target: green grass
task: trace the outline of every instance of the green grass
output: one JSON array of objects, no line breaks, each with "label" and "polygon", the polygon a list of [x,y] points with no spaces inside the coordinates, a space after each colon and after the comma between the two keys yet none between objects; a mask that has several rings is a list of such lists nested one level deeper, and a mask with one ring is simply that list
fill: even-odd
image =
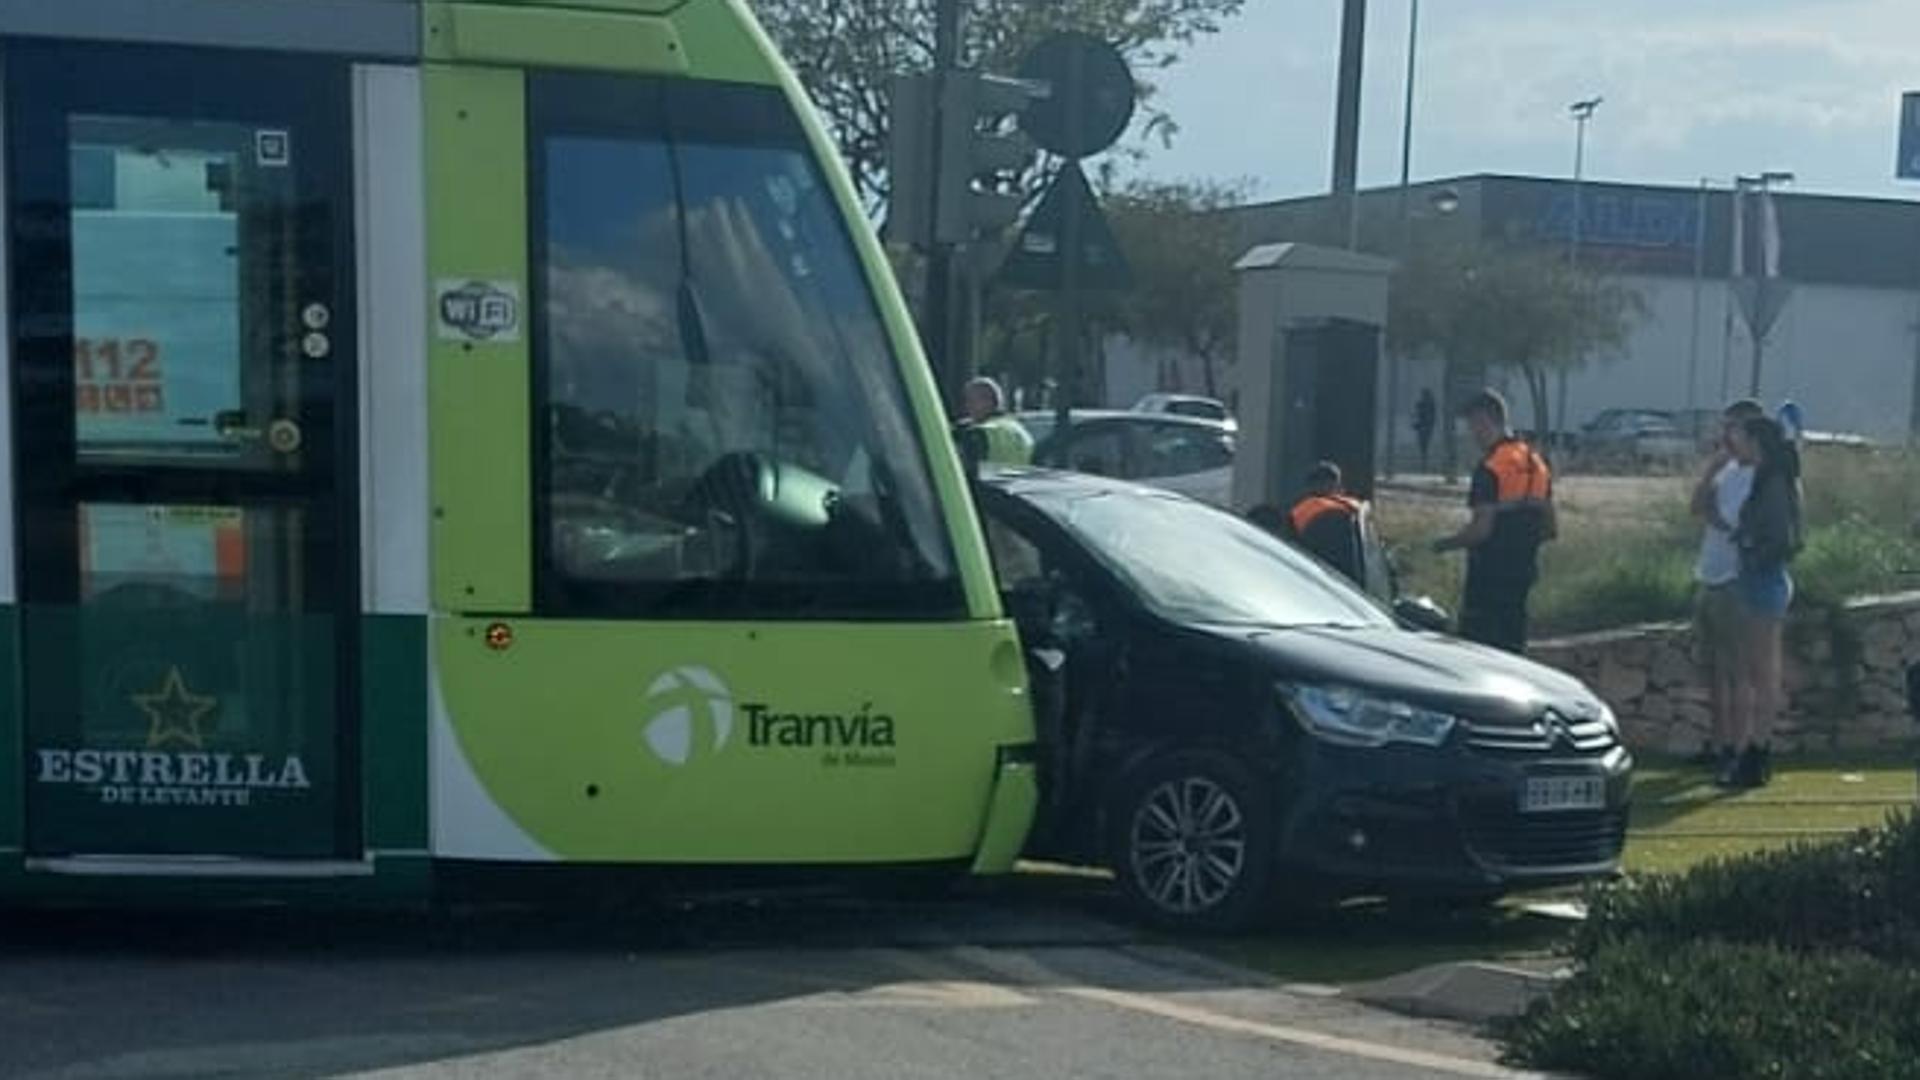
[{"label": "green grass", "polygon": [[1635,806],[1624,864],[1632,872],[1679,872],[1706,860],[1784,847],[1797,840],[1843,837],[1858,828],[1882,825],[1890,812],[1915,804],[1915,773],[1912,761],[1897,754],[1785,758],[1777,764],[1774,784],[1754,791],[1724,792],[1713,786],[1706,771],[1663,759],[1644,762],[1635,772]]}]

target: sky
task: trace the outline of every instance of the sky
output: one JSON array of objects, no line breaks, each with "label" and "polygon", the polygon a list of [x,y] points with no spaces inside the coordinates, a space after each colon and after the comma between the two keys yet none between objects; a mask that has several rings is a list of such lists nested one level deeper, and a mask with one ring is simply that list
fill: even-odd
[{"label": "sky", "polygon": [[[1422,0],[1412,174],[1416,180],[1482,172],[1571,176],[1577,139],[1567,104],[1596,94],[1605,97],[1586,138],[1586,175],[1592,179],[1687,185],[1776,169],[1793,171],[1803,192],[1920,199],[1920,184],[1893,179],[1901,92],[1920,89],[1920,0]],[[1341,0],[1246,0],[1246,9],[1215,36],[1194,43],[1175,68],[1153,74],[1157,103],[1181,126],[1170,149],[1146,143],[1148,157],[1132,170],[1157,179],[1246,181],[1257,198],[1276,198],[1325,191],[1329,178]],[[1398,183],[1409,0],[1370,0],[1360,171],[1362,187]]]}]

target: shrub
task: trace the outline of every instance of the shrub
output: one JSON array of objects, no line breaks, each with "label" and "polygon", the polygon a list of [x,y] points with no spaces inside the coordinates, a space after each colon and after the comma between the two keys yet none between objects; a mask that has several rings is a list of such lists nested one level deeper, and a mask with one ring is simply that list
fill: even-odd
[{"label": "shrub", "polygon": [[1920,541],[1870,519],[1865,514],[1855,514],[1826,525],[1810,527],[1804,548],[1792,569],[1806,604],[1830,608],[1857,596],[1899,588],[1902,574],[1920,567]]},{"label": "shrub", "polygon": [[1565,1070],[1608,1080],[1745,1080],[1762,1077],[1802,1080],[1915,1080],[1920,1077],[1920,972],[1853,953],[1805,954],[1765,945],[1737,945],[1710,940],[1676,942],[1647,935],[1619,939],[1592,958],[1578,977],[1519,1018],[1498,1026],[1509,1063],[1540,1069]]},{"label": "shrub", "polygon": [[1851,450],[1810,447],[1804,460],[1805,514],[1813,528],[1854,518],[1895,534],[1910,534],[1920,513],[1920,453],[1905,451],[1863,453]]},{"label": "shrub", "polygon": [[1584,959],[1598,955],[1612,942],[1625,937],[1653,937],[1677,942],[1713,938],[1731,942],[1768,944],[1794,950],[1855,949],[1888,961],[1920,964],[1920,818],[1902,812],[1881,829],[1862,831],[1844,842],[1800,843],[1785,849],[1709,861],[1682,875],[1629,878],[1601,886],[1591,892],[1589,917],[1576,938],[1576,950]]},{"label": "shrub", "polygon": [[1538,634],[1572,633],[1680,618],[1689,610],[1694,587],[1692,577],[1692,549],[1666,543],[1622,545],[1612,538],[1597,536],[1549,551],[1532,599],[1533,623]]},{"label": "shrub", "polygon": [[1920,1080],[1920,866],[1920,817],[1902,812],[1881,829],[1863,831],[1843,843],[1810,844],[1701,864],[1683,875],[1630,878],[1592,890],[1589,917],[1574,941],[1581,969],[1573,980],[1499,1031],[1511,1061],[1533,1067],[1576,1070],[1599,1077],[1706,1080],[1753,1077]]}]

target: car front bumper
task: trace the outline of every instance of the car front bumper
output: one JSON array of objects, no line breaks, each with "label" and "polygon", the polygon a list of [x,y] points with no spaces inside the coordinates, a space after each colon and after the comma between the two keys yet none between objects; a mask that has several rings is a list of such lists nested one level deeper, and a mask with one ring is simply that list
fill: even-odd
[{"label": "car front bumper", "polygon": [[[1581,882],[1616,873],[1624,846],[1631,795],[1632,755],[1622,746],[1585,754],[1494,755],[1464,747],[1352,749],[1312,744],[1304,746],[1284,805],[1279,856],[1282,865],[1344,887],[1394,892],[1503,891]],[[1529,778],[1595,777],[1604,785],[1602,806],[1526,813],[1521,804]]]}]

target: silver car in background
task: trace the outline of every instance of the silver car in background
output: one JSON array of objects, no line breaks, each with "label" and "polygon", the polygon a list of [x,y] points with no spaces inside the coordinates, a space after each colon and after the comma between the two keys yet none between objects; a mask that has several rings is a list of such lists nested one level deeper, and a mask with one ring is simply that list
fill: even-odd
[{"label": "silver car in background", "polygon": [[1235,431],[1225,422],[1168,414],[1107,410],[1075,410],[1067,429],[1058,431],[1056,414],[1049,412],[1024,412],[1015,415],[1035,438],[1034,464],[1046,467],[1130,481],[1179,493],[1220,508],[1232,509]]}]

